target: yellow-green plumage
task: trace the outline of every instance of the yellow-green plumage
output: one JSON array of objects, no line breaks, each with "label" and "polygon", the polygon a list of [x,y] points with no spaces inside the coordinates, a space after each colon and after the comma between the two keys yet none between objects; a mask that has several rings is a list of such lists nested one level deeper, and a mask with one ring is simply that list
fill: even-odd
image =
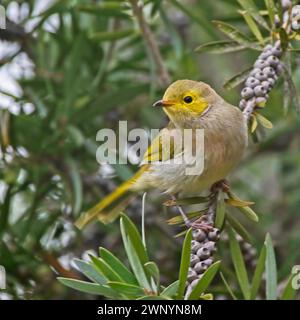
[{"label": "yellow-green plumage", "polygon": [[[219,180],[224,179],[240,160],[247,145],[247,127],[241,111],[223,100],[211,87],[204,83],[188,80],[178,80],[169,86],[165,93],[161,104],[170,119],[169,125],[160,132],[159,136],[155,138],[145,155],[140,169],[135,176],[123,184],[80,218],[77,222],[77,226],[82,227],[96,217],[103,222],[111,221],[128,201],[131,193],[154,188],[170,194],[180,193],[191,195],[203,191]],[[164,139],[169,137],[171,142],[175,135],[174,141],[178,140],[176,134],[184,129],[204,129],[204,142],[205,152],[203,173],[196,175],[187,175],[185,170],[188,163],[177,164],[164,163],[169,160],[164,157]],[[181,155],[183,149],[173,142],[169,157],[173,159]],[[125,195],[125,200],[114,207],[114,201]],[[184,102],[187,96],[192,102]],[[105,210],[113,204],[114,209]]]}]

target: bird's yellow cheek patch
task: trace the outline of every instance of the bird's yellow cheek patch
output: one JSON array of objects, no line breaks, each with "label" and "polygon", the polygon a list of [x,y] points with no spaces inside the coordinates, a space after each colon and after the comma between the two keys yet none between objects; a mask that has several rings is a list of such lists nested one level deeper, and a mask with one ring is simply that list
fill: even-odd
[{"label": "bird's yellow cheek patch", "polygon": [[202,100],[204,101],[198,101],[195,103],[188,106],[188,109],[192,112],[197,114],[200,115],[206,110],[209,105],[206,101]]}]

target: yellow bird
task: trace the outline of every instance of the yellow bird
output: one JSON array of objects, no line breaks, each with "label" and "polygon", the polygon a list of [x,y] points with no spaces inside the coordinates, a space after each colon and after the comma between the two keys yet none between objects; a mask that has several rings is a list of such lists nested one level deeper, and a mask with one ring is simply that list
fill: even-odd
[{"label": "yellow bird", "polygon": [[[229,104],[207,84],[190,80],[179,80],[169,85],[162,99],[158,101],[152,106],[161,107],[170,119],[168,126],[161,130],[159,134],[152,142],[141,163],[141,167],[133,177],[122,184],[114,191],[80,217],[76,223],[77,227],[81,228],[96,218],[104,223],[110,222],[116,218],[123,209],[127,206],[138,191],[145,191],[151,189],[157,189],[170,195],[180,194],[193,195],[209,188],[215,183],[226,178],[229,173],[238,163],[242,157],[247,145],[247,125],[242,113],[238,108]],[[175,161],[183,152],[187,152],[185,148],[179,147],[176,143],[179,139],[178,134],[186,129],[191,129],[193,134],[189,146],[192,150],[194,146],[196,129],[204,129],[204,159],[195,159],[203,162],[203,170],[199,170],[199,174],[187,174],[187,170],[192,164],[188,159],[180,163]],[[170,152],[162,152],[170,146]],[[170,141],[168,145],[163,141]],[[190,161],[196,160],[190,157]]]}]

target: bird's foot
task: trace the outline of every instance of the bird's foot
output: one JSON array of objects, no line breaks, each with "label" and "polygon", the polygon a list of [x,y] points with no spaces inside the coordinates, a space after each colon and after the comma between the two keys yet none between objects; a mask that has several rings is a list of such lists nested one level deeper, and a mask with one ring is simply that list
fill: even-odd
[{"label": "bird's foot", "polygon": [[213,231],[214,228],[213,223],[209,222],[208,223],[208,219],[206,215],[204,215],[192,223],[191,222],[191,227],[194,229],[200,229],[207,233],[211,231]]},{"label": "bird's foot", "polygon": [[[190,228],[192,225],[192,224],[182,207],[179,205],[177,205],[177,208],[181,215],[184,222],[186,226],[186,227]],[[176,201],[176,197],[173,195],[171,196],[172,200]]]}]

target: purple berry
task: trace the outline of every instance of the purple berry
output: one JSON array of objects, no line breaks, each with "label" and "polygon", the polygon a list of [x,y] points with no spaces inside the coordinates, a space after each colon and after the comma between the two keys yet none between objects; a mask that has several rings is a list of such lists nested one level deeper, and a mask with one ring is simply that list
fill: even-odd
[{"label": "purple berry", "polygon": [[260,81],[254,77],[251,76],[246,80],[245,85],[246,86],[252,88],[253,88],[261,83],[260,82]]},{"label": "purple berry", "polygon": [[250,87],[246,87],[242,90],[241,95],[244,99],[249,99],[253,97],[254,95],[253,89],[250,88]]},{"label": "purple berry", "polygon": [[279,59],[275,56],[272,55],[268,57],[266,61],[268,65],[273,67],[277,67],[278,63],[279,63]]}]

